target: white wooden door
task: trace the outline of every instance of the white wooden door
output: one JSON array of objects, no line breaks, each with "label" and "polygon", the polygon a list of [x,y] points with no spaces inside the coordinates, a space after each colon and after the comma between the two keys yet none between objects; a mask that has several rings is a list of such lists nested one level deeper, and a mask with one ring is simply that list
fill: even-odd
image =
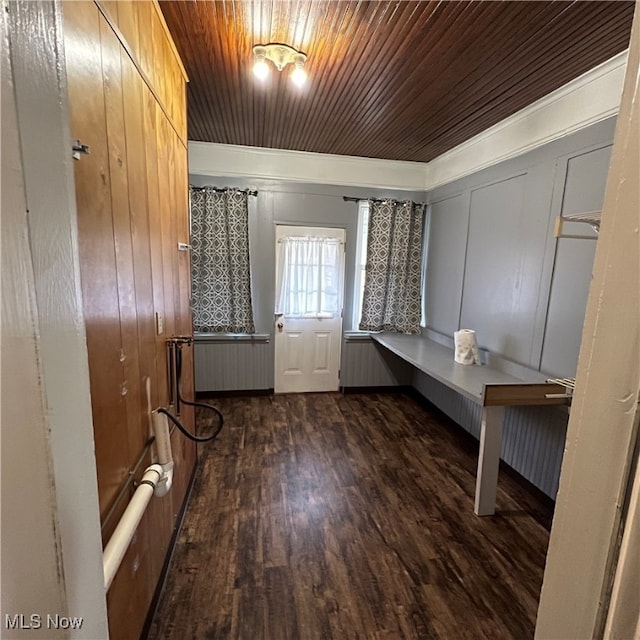
[{"label": "white wooden door", "polygon": [[276,300],[274,336],[275,352],[275,393],[334,391],[339,389],[339,370],[341,344],[345,233],[345,229],[300,227],[277,225],[276,230]]}]

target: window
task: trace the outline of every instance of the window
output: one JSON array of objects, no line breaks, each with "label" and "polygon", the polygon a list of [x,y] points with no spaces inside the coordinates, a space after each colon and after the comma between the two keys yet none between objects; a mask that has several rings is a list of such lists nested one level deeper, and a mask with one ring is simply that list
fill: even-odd
[{"label": "window", "polygon": [[279,260],[279,280],[277,290],[276,313],[281,313],[288,317],[336,317],[341,311],[340,287],[342,280],[342,260],[343,250],[342,243],[336,238],[304,236],[287,236],[278,241]]},{"label": "window", "polygon": [[359,201],[357,235],[355,274],[354,283],[353,310],[352,326],[354,330],[358,330],[362,311],[362,304],[366,269],[367,249],[368,222],[369,218],[369,202],[365,200]]}]

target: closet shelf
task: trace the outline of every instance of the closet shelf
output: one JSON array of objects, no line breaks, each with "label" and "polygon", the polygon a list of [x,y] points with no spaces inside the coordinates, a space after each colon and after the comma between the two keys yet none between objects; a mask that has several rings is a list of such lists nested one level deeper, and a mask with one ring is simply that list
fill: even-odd
[{"label": "closet shelf", "polygon": [[556,238],[563,238],[586,239],[593,240],[597,239],[597,235],[593,236],[566,234],[562,233],[564,222],[580,222],[588,224],[598,235],[600,227],[601,211],[592,211],[594,212],[579,213],[560,216],[556,219],[556,225],[554,234]]}]

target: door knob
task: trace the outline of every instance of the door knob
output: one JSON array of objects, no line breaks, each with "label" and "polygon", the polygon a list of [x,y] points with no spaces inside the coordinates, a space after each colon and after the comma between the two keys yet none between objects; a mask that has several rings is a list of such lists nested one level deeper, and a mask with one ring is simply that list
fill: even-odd
[{"label": "door knob", "polygon": [[276,325],[279,331],[282,331],[284,326],[282,322],[278,322],[277,325]]}]

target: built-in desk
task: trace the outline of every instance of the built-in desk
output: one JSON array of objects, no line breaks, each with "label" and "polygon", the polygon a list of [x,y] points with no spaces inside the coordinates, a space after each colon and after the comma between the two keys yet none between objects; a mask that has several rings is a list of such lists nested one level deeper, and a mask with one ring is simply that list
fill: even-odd
[{"label": "built-in desk", "polygon": [[475,514],[482,516],[494,514],[504,415],[504,406],[566,404],[566,397],[547,397],[548,394],[565,396],[565,388],[555,384],[546,383],[543,374],[520,367],[524,377],[516,377],[493,365],[463,365],[455,362],[453,349],[422,336],[387,333],[371,335],[375,341],[428,375],[483,407],[474,509]]}]

